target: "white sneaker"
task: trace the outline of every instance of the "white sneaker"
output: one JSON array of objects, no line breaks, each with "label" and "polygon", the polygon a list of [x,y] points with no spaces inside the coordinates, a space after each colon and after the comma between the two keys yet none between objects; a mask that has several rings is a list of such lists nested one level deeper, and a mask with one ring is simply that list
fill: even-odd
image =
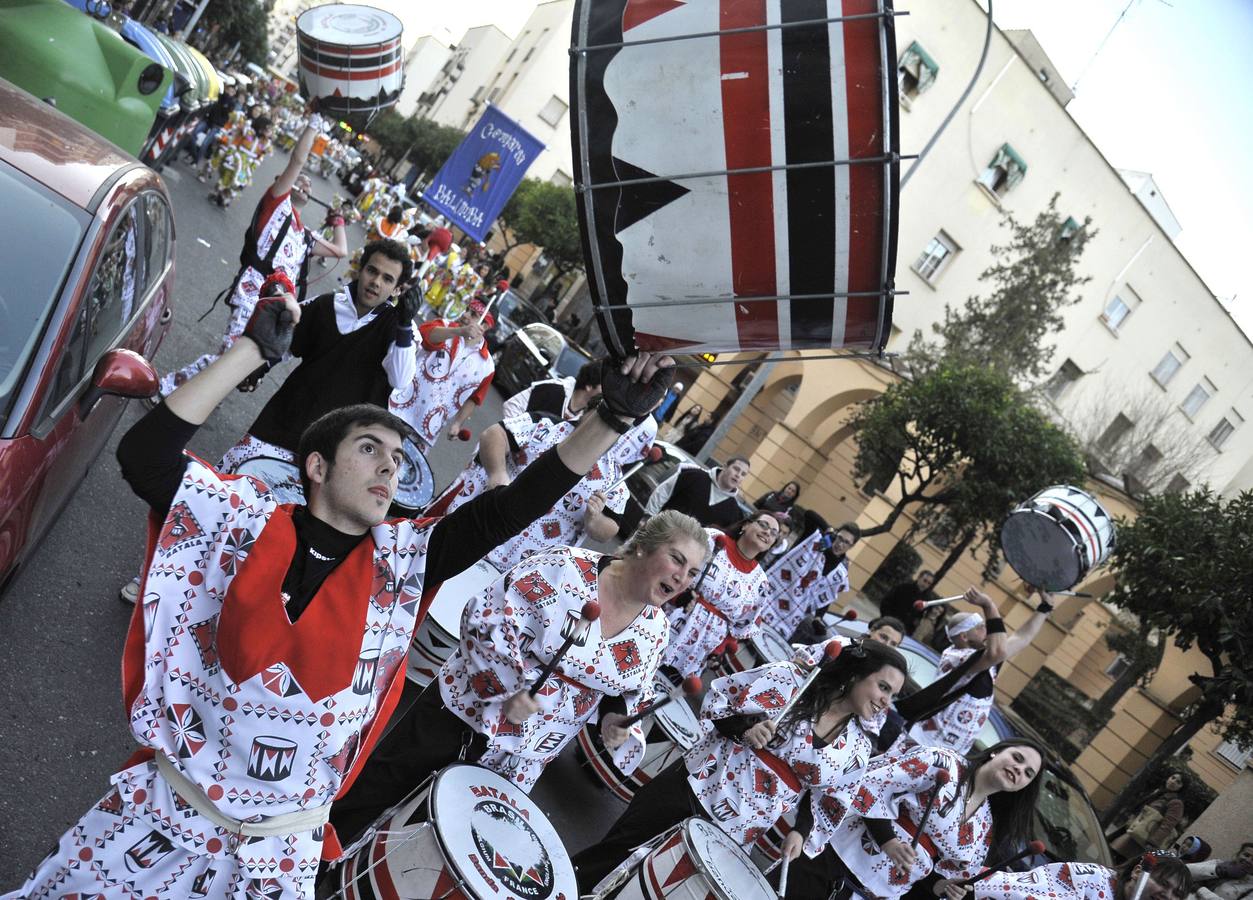
[{"label": "white sneaker", "polygon": [[132,606],[137,603],[140,586],[140,578],[137,576],[122,587],[119,591],[118,597],[119,601]]}]

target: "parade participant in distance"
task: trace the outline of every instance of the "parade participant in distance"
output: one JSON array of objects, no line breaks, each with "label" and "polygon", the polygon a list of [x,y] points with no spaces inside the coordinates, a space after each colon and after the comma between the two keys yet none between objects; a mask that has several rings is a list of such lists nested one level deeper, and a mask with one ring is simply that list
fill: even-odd
[{"label": "parade participant in distance", "polygon": [[113,779],[113,788],[76,823],[18,892],[19,896],[249,897],[258,896],[310,897],[320,857],[336,858],[340,848],[327,821],[330,803],[367,758],[400,693],[407,649],[437,583],[458,573],[549,506],[590,468],[628,423],[649,412],[665,391],[667,373],[652,381],[658,361],[644,356],[626,363],[608,393],[604,414],[587,418],[563,445],[533,465],[514,485],[473,502],[440,522],[385,519],[395,488],[405,424],[378,407],[357,405],[315,421],[302,438],[300,460],[309,506],[278,506],[264,485],[251,478],[224,478],[182,448],[234,386],[262,363],[283,358],[299,308],[291,296],[260,302],[242,341],[131,428],[117,449],[125,478],[152,509],[149,557],[141,601],[134,611],[123,655],[123,685],[130,728],[142,748]]},{"label": "parade participant in distance", "polygon": [[994,701],[995,680],[1001,664],[1028,647],[1035,638],[1053,608],[1048,594],[1039,589],[1040,601],[1034,614],[1012,636],[1008,635],[998,609],[990,597],[971,587],[965,594],[966,601],[980,607],[985,613],[965,612],[952,617],[945,630],[953,644],[942,655],[936,681],[910,698],[901,711],[915,724],[910,731],[910,737],[921,744],[950,748],[962,754],[968,753],[987,718]]},{"label": "parade participant in distance", "polygon": [[820,615],[836,601],[840,593],[849,589],[847,553],[860,538],[861,530],[855,523],[847,522],[830,532],[816,513],[806,513],[814,530],[770,570],[770,589],[762,611],[762,621],[789,639],[806,619]]},{"label": "parade participant in distance", "polygon": [[915,603],[920,600],[925,601],[935,599],[935,595],[932,590],[935,580],[934,573],[929,570],[923,570],[913,579],[894,586],[878,601],[881,614],[899,619],[904,623],[907,629],[906,634],[911,634],[922,619],[925,612],[915,609]]},{"label": "parade participant in distance", "polygon": [[[303,299],[309,254],[344,258],[349,253],[342,217],[336,215],[330,220],[336,230],[333,244],[322,240],[302,224],[300,214],[310,198],[311,181],[301,170],[321,125],[321,116],[311,113],[305,129],[292,152],[287,166],[263,196],[253,216],[245,236],[240,258],[242,265],[227,293],[231,315],[220,353],[230,347],[243,332],[257,301],[259,291],[266,278],[275,271],[282,271],[297,288],[297,299]],[[161,379],[160,392],[163,397],[211,363],[219,354],[209,353],[177,371],[169,373]]]},{"label": "parade participant in distance", "polygon": [[219,180],[209,199],[223,207],[229,207],[235,196],[251,183],[253,173],[259,164],[272,150],[273,123],[266,115],[260,115],[241,125],[231,136],[230,141],[223,150],[222,157],[218,163]]},{"label": "parade participant in distance", "polygon": [[[620,723],[652,701],[654,676],[669,630],[659,607],[688,587],[705,561],[705,536],[696,521],[673,512],[649,521],[623,546],[620,559],[577,548],[560,548],[530,557],[473,599],[463,614],[459,646],[411,709],[397,722],[347,794],[334,805],[331,820],[342,835],[355,835],[433,772],[459,759],[479,762],[529,791],[547,763],[599,712],[600,735],[619,769],[629,774],[642,759],[645,743],[639,723],[625,729]],[[591,599],[599,602],[600,612],[583,647],[572,647],[534,698],[528,690],[563,644],[562,623]]]},{"label": "parade participant in distance", "polygon": [[682,465],[670,478],[658,485],[645,506],[645,510],[650,516],[664,509],[675,509],[692,516],[706,526],[726,528],[739,521],[745,513],[739,502],[739,486],[750,471],[750,463],[745,457],[736,456],[729,459],[724,466],[713,469],[712,473],[697,465]]},{"label": "parade participant in distance", "polygon": [[592,399],[599,396],[601,388],[601,372],[605,361],[598,359],[585,362],[574,378],[562,377],[537,381],[507,399],[502,407],[502,417],[507,419],[525,413],[545,413],[552,417],[572,421],[577,420],[587,409]]},{"label": "parade participant in distance", "polygon": [[419,326],[421,346],[418,351],[415,373],[411,381],[391,394],[388,407],[415,429],[420,449],[427,452],[445,429],[449,439],[455,439],[475,406],[482,404],[494,374],[494,365],[483,337],[484,327],[491,327],[490,313],[480,322],[485,310],[481,304],[472,303],[456,322],[436,318]]},{"label": "parade participant in distance", "polygon": [[[988,876],[970,887],[969,900],[1033,900],[1044,897],[1059,900],[1134,900],[1143,871],[1141,857],[1135,857],[1116,870],[1092,863],[1070,862],[1049,864],[1022,872],[1002,871]],[[1186,865],[1172,856],[1154,855],[1154,863],[1138,900],[1184,900],[1193,892],[1193,880]]]},{"label": "parade participant in distance", "polygon": [[[869,759],[876,725],[905,680],[907,663],[897,651],[870,641],[848,647],[833,660],[825,661],[817,678],[778,722],[771,718],[803,687],[804,671],[790,662],[773,663],[717,679],[711,685],[702,709],[703,738],[688,753],[635,793],[627,809],[600,842],[573,856],[581,892],[589,893],[637,847],[690,816],[701,815],[716,823],[747,851],[761,833],[786,812],[797,807],[848,808],[856,796],[863,771]],[[783,852],[790,858],[820,852],[838,819],[820,815],[811,834],[795,831],[784,841]]]},{"label": "parade participant in distance", "polygon": [[904,754],[880,756],[867,766],[849,814],[837,807],[819,808],[818,815],[840,820],[831,833],[829,845],[816,860],[801,860],[791,869],[786,898],[824,897],[842,882],[864,897],[891,898],[902,896],[920,882],[933,889],[928,896],[943,896],[940,879],[959,879],[978,874],[991,847],[1017,849],[1029,839],[1043,765],[1043,750],[1028,738],[1015,738],[997,744],[966,759],[950,750],[918,747]]},{"label": "parade participant in distance", "polygon": [[712,556],[693,588],[686,608],[677,608],[670,613],[671,637],[662,664],[677,674],[676,682],[701,672],[709,656],[730,636],[743,642],[757,632],[757,620],[767,583],[766,575],[758,561],[778,537],[779,527],[777,519],[771,513],[759,513],[742,521],[725,532],[707,528],[713,547]]},{"label": "parade participant in distance", "polygon": [[[528,557],[556,547],[579,545],[586,535],[597,541],[607,541],[617,533],[618,523],[609,513],[621,514],[626,505],[627,489],[620,483],[621,471],[611,449],[561,500],[512,539],[495,548],[486,558],[498,571],[506,571]],[[527,413],[493,424],[480,435],[478,451],[461,475],[428,509],[428,514],[440,515],[453,511],[472,498],[488,490],[511,483],[525,467],[539,458],[548,449],[559,444],[576,426],[570,422],[554,422]]]}]

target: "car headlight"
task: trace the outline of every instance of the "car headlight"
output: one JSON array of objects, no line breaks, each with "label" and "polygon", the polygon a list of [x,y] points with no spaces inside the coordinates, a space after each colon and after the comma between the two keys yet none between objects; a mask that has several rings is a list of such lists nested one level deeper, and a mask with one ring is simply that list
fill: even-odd
[{"label": "car headlight", "polygon": [[163,67],[156,63],[152,63],[143,69],[138,80],[138,89],[141,94],[148,95],[157,90],[160,86],[164,78],[164,71]]}]

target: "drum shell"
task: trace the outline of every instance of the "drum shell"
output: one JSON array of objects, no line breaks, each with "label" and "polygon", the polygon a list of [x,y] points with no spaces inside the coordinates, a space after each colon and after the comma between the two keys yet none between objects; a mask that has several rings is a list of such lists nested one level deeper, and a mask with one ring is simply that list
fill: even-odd
[{"label": "drum shell", "polygon": [[441,667],[454,653],[459,642],[460,630],[459,625],[461,613],[472,598],[501,575],[487,560],[480,560],[475,565],[442,584],[432,600],[425,617],[419,626],[409,652],[406,674],[408,680],[421,687],[428,685],[435,677]]},{"label": "drum shell", "polygon": [[697,851],[692,840],[692,830],[696,828],[717,829],[702,819],[689,819],[675,829],[642,861],[635,877],[630,879],[613,897],[617,900],[772,900],[776,895],[744,851],[730,843],[724,835],[723,852],[735,857],[748,877],[728,885],[711,872],[707,863]]},{"label": "drum shell", "polygon": [[1056,485],[1040,491],[1010,513],[1002,527],[1000,536],[1002,550],[1009,565],[1030,584],[1052,591],[1067,590],[1084,579],[1090,571],[1104,562],[1115,545],[1116,531],[1112,517],[1092,494],[1072,486]]},{"label": "drum shell", "polygon": [[772,662],[781,662],[791,658],[791,648],[784,636],[770,626],[763,624],[759,626],[759,635],[740,642],[738,650],[735,654],[723,654],[727,665],[719,664],[720,674],[729,674],[753,668]]},{"label": "drum shell", "polygon": [[[321,112],[340,117],[373,112],[396,104],[403,87],[404,59],[400,21],[389,13],[366,6],[343,4],[331,4],[307,10],[297,18],[298,57],[298,80],[302,96],[318,100]],[[336,34],[336,21],[347,26]]]}]

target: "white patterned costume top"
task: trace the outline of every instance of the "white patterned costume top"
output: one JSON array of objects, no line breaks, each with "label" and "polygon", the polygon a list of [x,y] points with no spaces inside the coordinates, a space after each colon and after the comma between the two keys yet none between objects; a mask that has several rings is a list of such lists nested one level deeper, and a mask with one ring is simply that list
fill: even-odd
[{"label": "white patterned costume top", "polygon": [[[947,747],[963,755],[969,752],[986,722],[994,701],[994,690],[986,696],[974,696],[965,692],[933,716],[915,724],[908,735],[917,742],[928,746]],[[937,678],[957,668],[976,651],[972,648],[949,647],[942,653]],[[982,673],[972,673],[962,677],[953,688],[965,686]],[[994,683],[999,671],[999,666],[994,666],[986,671]]]},{"label": "white patterned costume top", "polygon": [[1119,900],[1117,875],[1114,870],[1094,863],[1065,862],[1045,865],[1023,872],[1004,871],[996,873],[975,884],[972,889],[974,900]]},{"label": "white patterned costume top", "polygon": [[460,336],[454,336],[440,343],[429,340],[430,331],[438,327],[455,327],[457,323],[436,319],[419,326],[421,346],[417,353],[417,366],[411,382],[393,391],[389,399],[389,409],[412,426],[428,448],[437,441],[446,422],[467,402],[482,403],[494,374],[494,365],[483,340],[476,347],[466,347]]},{"label": "white patterned costume top", "polygon": [[778,630],[785,638],[789,638],[804,619],[819,614],[836,601],[840,593],[849,589],[847,560],[842,560],[824,575],[826,563],[824,550],[821,545],[823,534],[816,530],[812,535],[801,541],[780,560],[769,572],[770,582],[768,593],[762,608],[762,621]]}]

